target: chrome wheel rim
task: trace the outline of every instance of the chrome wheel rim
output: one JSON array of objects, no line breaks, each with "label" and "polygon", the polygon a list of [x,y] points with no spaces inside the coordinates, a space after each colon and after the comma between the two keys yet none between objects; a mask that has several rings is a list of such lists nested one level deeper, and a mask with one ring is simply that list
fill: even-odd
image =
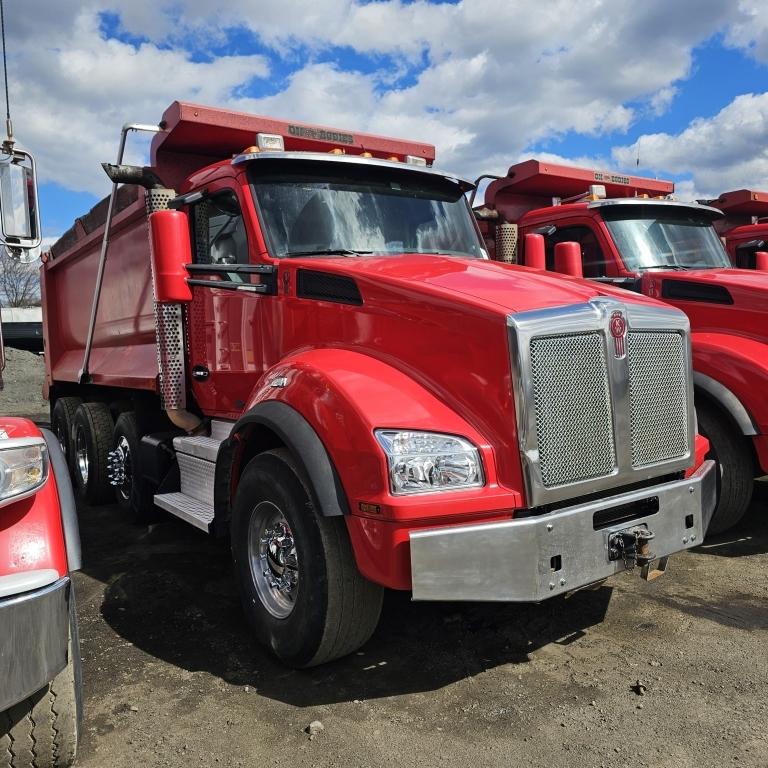
[{"label": "chrome wheel rim", "polygon": [[115,450],[119,455],[122,463],[123,477],[123,481],[117,488],[117,492],[121,499],[127,501],[130,499],[132,484],[132,463],[130,447],[126,437],[123,434],[119,439]]},{"label": "chrome wheel rim", "polygon": [[260,601],[266,610],[277,619],[285,619],[292,613],[299,587],[299,565],[294,536],[287,521],[277,506],[271,502],[265,501],[257,505],[251,515],[248,531],[248,551],[250,571],[254,586]]},{"label": "chrome wheel rim", "polygon": [[76,428],[75,443],[75,453],[77,469],[83,484],[87,486],[89,473],[89,462],[86,437],[84,429],[81,427]]}]

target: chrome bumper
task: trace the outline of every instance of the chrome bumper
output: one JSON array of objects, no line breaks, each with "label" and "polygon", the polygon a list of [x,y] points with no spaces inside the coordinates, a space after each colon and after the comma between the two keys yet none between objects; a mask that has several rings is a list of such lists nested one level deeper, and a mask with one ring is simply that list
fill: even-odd
[{"label": "chrome bumper", "polygon": [[0,713],[39,690],[54,678],[66,667],[69,625],[70,578],[64,577],[44,587],[0,600]]},{"label": "chrome bumper", "polygon": [[[705,461],[692,477],[687,479],[666,483],[563,509],[547,514],[504,522],[411,531],[410,542],[413,598],[417,600],[446,600],[536,602],[598,582],[628,568],[623,559],[611,559],[608,542],[612,534],[640,527],[654,533],[649,547],[658,559],[702,543],[716,503],[715,462]],[[635,519],[595,530],[594,513],[650,500],[659,511]]]}]

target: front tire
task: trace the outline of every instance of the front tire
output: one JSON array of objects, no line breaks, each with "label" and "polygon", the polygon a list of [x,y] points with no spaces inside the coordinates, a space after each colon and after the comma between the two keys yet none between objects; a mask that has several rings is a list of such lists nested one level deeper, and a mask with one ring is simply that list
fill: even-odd
[{"label": "front tire", "polygon": [[110,502],[114,497],[114,492],[108,478],[108,455],[112,445],[114,424],[109,406],[102,402],[81,403],[75,414],[73,431],[74,435],[74,481],[78,493],[88,504],[95,505]]},{"label": "front tire", "polygon": [[289,666],[304,668],[326,663],[355,651],[369,639],[378,624],[383,597],[383,588],[364,579],[357,569],[345,522],[341,517],[325,518],[320,516],[308,487],[303,483],[288,452],[281,449],[266,452],[252,459],[242,474],[234,502],[231,544],[236,576],[245,613],[259,641]]},{"label": "front tire", "polygon": [[711,447],[707,457],[716,460],[718,473],[717,486],[717,504],[706,535],[721,533],[736,525],[744,516],[750,506],[754,485],[754,459],[747,441],[721,413],[707,405],[701,405],[696,408],[700,431],[709,439]]},{"label": "front tire", "polygon": [[68,768],[74,763],[77,751],[82,715],[82,699],[79,646],[73,592],[71,599],[67,666],[56,677],[53,681],[35,694],[4,712],[0,712],[0,762],[7,754],[13,754],[10,764],[14,768]]}]

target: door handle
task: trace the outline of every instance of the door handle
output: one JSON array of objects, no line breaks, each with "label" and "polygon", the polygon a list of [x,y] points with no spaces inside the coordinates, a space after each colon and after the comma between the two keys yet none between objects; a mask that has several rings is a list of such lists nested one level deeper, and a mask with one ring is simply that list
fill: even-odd
[{"label": "door handle", "polygon": [[195,365],[192,369],[192,379],[199,381],[205,381],[209,378],[210,372],[206,366],[202,365]]}]

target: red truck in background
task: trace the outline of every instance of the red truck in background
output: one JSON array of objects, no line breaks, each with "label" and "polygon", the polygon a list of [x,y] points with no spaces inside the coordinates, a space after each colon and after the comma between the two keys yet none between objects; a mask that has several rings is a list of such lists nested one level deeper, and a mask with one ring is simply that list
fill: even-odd
[{"label": "red truck in background", "polygon": [[[649,579],[664,571],[668,555],[701,542],[714,507],[715,475],[706,440],[696,435],[687,317],[670,306],[608,286],[566,279],[490,261],[465,196],[473,185],[432,168],[434,146],[175,102],[157,126],[125,126],[116,165],[107,166],[114,194],[83,217],[53,246],[42,271],[47,380],[54,427],[66,449],[80,494],[95,504],[116,492],[119,505],[141,520],[157,506],[209,533],[228,536],[244,610],[259,640],[288,664],[304,668],[342,656],[363,645],[377,625],[384,588],[411,590],[416,600],[538,601],[580,588],[636,566]],[[125,136],[132,129],[156,131],[147,169],[121,164]]]},{"label": "red truck in background", "polygon": [[711,455],[719,462],[717,507],[709,527],[711,534],[727,530],[740,520],[750,504],[754,476],[768,473],[768,307],[768,272],[733,269],[715,228],[724,215],[713,206],[669,200],[675,186],[670,182],[529,160],[510,167],[506,176],[493,178],[476,213],[488,247],[494,258],[590,279],[596,283],[620,286],[661,300],[684,311],[690,319],[698,424],[711,443]]},{"label": "red truck in background", "polygon": [[[56,437],[27,419],[0,416],[0,766],[11,768],[67,768],[75,760],[82,717],[79,644],[71,573],[80,568],[80,545],[76,509],[66,462]],[[8,136],[0,148],[0,244],[11,258],[28,261],[38,257],[41,238],[33,157],[16,146],[8,118]],[[0,372],[5,368],[2,336],[0,332]]]},{"label": "red truck in background", "polygon": [[67,466],[55,435],[26,419],[0,416],[0,766],[15,768],[65,768],[74,763],[82,717],[79,644],[74,594],[70,574],[80,568],[80,547],[76,509]]},{"label": "red truck in background", "polygon": [[715,221],[715,227],[724,242],[727,251],[734,265],[740,268],[768,271],[768,192],[742,189],[723,193],[716,199],[701,201],[722,211],[725,216]]}]

